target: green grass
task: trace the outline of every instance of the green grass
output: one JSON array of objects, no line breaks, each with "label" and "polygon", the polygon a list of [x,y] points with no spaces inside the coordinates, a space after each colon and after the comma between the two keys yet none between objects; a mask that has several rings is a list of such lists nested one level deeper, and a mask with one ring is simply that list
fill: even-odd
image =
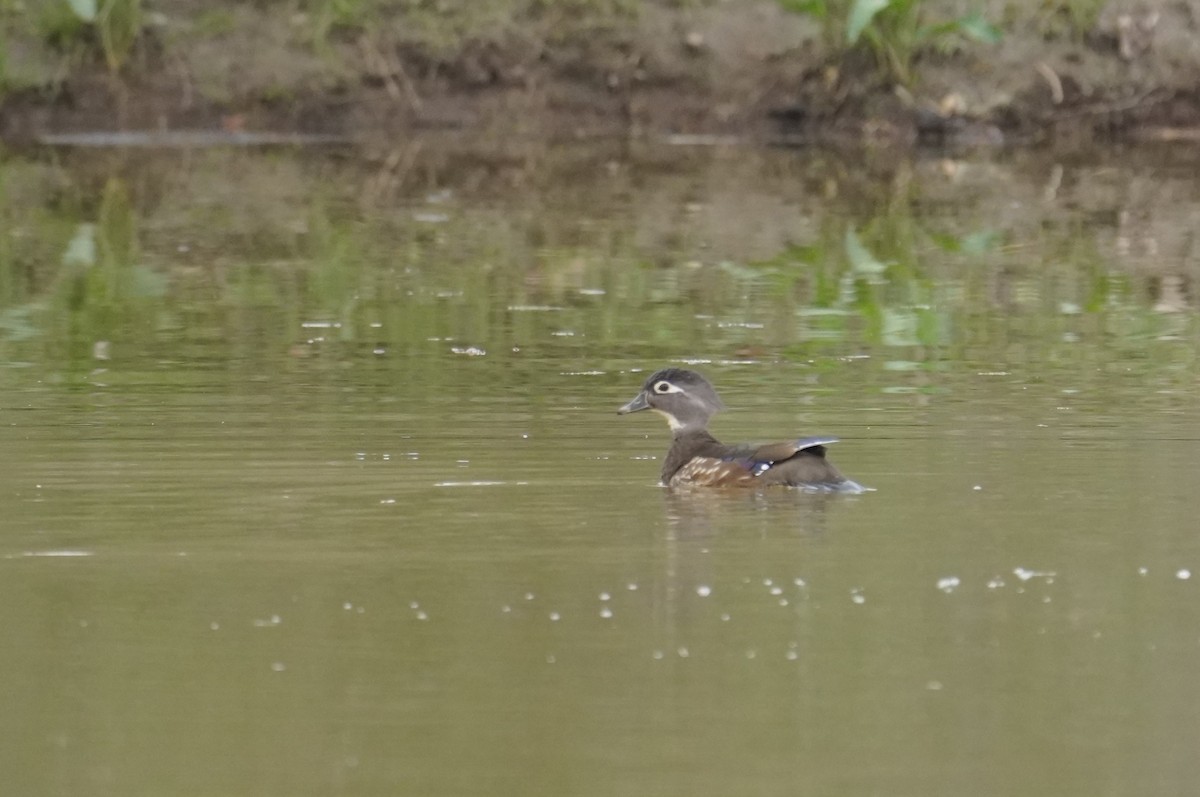
[{"label": "green grass", "polygon": [[916,60],[926,50],[949,50],[963,41],[994,44],[1000,40],[1001,33],[977,12],[950,19],[929,21],[922,0],[776,0],[782,8],[791,12],[810,16],[820,21],[826,42],[835,52],[861,47],[868,49],[874,56],[881,72],[890,80],[905,85],[913,83]]},{"label": "green grass", "polygon": [[141,32],[144,22],[142,0],[105,0],[95,23],[98,29],[104,56],[110,70],[114,73],[118,72],[129,56]]},{"label": "green grass", "polygon": [[228,8],[213,8],[200,13],[192,21],[192,28],[195,33],[201,36],[217,36],[230,33],[235,30],[237,22],[233,13]]},{"label": "green grass", "polygon": [[454,48],[472,39],[494,39],[515,33],[547,40],[565,31],[577,30],[620,19],[632,19],[640,10],[645,0],[306,0],[302,6],[310,21],[314,43],[319,46],[338,35],[355,35],[385,29],[398,34],[403,41],[426,45],[436,49]]},{"label": "green grass", "polygon": [[32,27],[37,36],[50,47],[69,56],[98,51],[111,72],[118,73],[129,57],[145,23],[142,0],[46,0],[38,3],[22,7],[10,3],[11,12],[6,16],[14,17]]}]

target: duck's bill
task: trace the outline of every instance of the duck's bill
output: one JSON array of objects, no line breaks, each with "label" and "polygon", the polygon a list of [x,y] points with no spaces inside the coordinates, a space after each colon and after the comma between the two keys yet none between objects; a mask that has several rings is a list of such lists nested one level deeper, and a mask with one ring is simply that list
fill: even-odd
[{"label": "duck's bill", "polygon": [[618,414],[627,414],[639,411],[650,409],[645,392],[641,392],[632,400],[618,409]]}]

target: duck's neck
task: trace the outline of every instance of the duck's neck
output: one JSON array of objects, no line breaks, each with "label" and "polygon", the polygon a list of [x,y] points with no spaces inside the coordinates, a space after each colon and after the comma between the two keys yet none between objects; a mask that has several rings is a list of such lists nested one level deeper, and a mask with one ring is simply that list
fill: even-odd
[{"label": "duck's neck", "polygon": [[721,445],[707,430],[703,425],[682,427],[674,432],[672,444],[665,457],[661,477],[662,484],[669,484],[671,477],[684,465],[696,456],[705,455],[711,452],[713,448]]},{"label": "duck's neck", "polygon": [[707,426],[705,422],[672,425],[672,431],[673,441],[677,441],[684,438],[699,436],[705,436],[711,438],[711,434],[707,430]]}]

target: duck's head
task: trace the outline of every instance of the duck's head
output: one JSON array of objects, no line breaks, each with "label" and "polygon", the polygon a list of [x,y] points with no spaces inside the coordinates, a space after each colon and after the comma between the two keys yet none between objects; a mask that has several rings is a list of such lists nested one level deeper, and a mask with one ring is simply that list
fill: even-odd
[{"label": "duck's head", "polygon": [[647,379],[638,395],[618,410],[619,415],[650,409],[664,416],[675,434],[705,428],[710,418],[724,407],[712,385],[701,375],[691,370],[675,368],[667,368],[656,372]]}]

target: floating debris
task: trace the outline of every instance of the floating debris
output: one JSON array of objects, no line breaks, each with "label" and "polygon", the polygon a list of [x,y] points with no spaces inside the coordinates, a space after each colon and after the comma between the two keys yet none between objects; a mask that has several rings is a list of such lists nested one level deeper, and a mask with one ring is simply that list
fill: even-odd
[{"label": "floating debris", "polygon": [[1013,574],[1019,579],[1024,582],[1034,578],[1038,578],[1053,579],[1057,574],[1053,571],[1038,571],[1026,569],[1021,567],[1018,567],[1013,570]]},{"label": "floating debris", "polygon": [[951,593],[961,584],[960,579],[956,576],[949,576],[947,577],[939,578],[937,582],[937,588],[946,593]]},{"label": "floating debris", "polygon": [[421,223],[436,224],[447,223],[450,219],[448,214],[422,211],[417,211],[412,214],[413,220]]},{"label": "floating debris", "polygon": [[432,486],[439,487],[476,487],[499,486],[511,485],[516,486],[526,486],[530,483],[527,481],[449,481],[436,483]]}]

